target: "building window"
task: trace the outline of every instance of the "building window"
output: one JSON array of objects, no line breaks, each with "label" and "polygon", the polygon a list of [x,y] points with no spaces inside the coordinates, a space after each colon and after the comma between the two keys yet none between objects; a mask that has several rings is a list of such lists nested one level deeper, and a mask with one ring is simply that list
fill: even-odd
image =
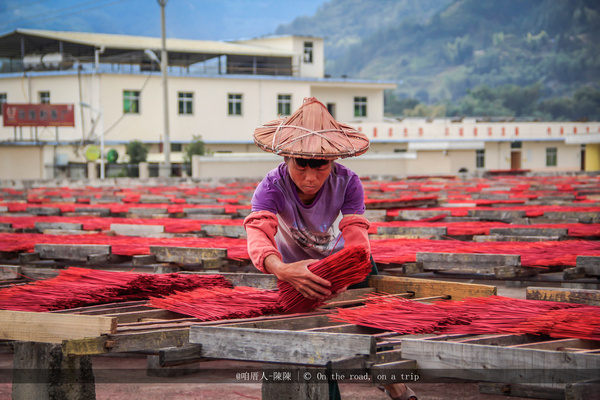
[{"label": "building window", "polygon": [[327,108],[328,112],[332,115],[332,117],[336,118],[336,107],[335,103],[327,103]]},{"label": "building window", "polygon": [[7,94],[5,93],[0,93],[0,115],[2,115],[3,111],[3,104],[7,102]]},{"label": "building window", "polygon": [[44,104],[49,104],[50,102],[50,92],[48,91],[40,91],[39,93],[38,91],[39,97],[39,103]]},{"label": "building window", "polygon": [[229,94],[228,97],[228,115],[242,115],[242,94]]},{"label": "building window", "polygon": [[185,92],[179,92],[178,95],[178,104],[179,114],[189,114],[189,115],[193,114],[193,93]]},{"label": "building window", "polygon": [[550,167],[554,167],[557,166],[557,148],[555,147],[550,147],[546,148],[546,166]]},{"label": "building window", "polygon": [[171,151],[174,152],[182,152],[183,150],[183,144],[181,143],[171,143]]},{"label": "building window", "polygon": [[367,115],[367,98],[365,97],[354,97],[354,116],[357,117],[366,117]]},{"label": "building window", "polygon": [[520,141],[513,141],[515,142],[511,142],[511,148],[514,149],[521,149],[522,147],[522,142]]},{"label": "building window", "polygon": [[476,152],[476,167],[479,168],[485,168],[485,150],[483,149],[477,149]]},{"label": "building window", "polygon": [[281,116],[290,116],[291,114],[291,95],[278,95],[278,115]]},{"label": "building window", "polygon": [[313,63],[313,42],[304,42],[304,62],[307,63]]},{"label": "building window", "polygon": [[135,114],[139,114],[139,99],[140,91],[135,91],[123,90],[123,111],[125,114],[130,113]]}]

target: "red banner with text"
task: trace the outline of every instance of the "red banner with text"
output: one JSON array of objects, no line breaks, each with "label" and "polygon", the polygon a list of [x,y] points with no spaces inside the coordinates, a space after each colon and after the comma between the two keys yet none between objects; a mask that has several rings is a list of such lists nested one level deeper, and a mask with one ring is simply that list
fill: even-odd
[{"label": "red banner with text", "polygon": [[74,104],[18,104],[4,103],[2,108],[3,122],[4,126],[23,126],[62,127],[74,127]]}]

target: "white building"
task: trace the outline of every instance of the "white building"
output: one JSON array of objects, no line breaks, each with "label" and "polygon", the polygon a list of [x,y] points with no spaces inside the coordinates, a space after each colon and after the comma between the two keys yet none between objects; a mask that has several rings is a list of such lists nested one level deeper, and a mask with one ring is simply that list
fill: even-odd
[{"label": "white building", "polygon": [[[18,30],[0,37],[0,57],[9,59],[0,75],[0,101],[10,103],[38,103],[71,104],[75,105],[75,127],[1,127],[0,132],[0,178],[6,179],[54,177],[56,171],[54,164],[85,163],[83,148],[91,142],[99,144],[103,133],[105,150],[115,149],[123,161],[126,143],[137,140],[150,144],[149,162],[164,162],[162,151],[164,141],[162,76],[156,54],[160,54],[161,39],[115,35],[29,30]],[[323,39],[314,37],[286,36],[235,42],[215,42],[168,39],[168,113],[172,163],[176,165],[182,161],[182,147],[199,134],[212,152],[261,152],[253,143],[251,134],[257,126],[280,115],[288,115],[301,105],[304,98],[314,96],[327,105],[335,117],[343,121],[354,121],[357,114],[365,122],[378,123],[383,121],[383,89],[396,87],[393,83],[329,78],[324,77]]]},{"label": "white building", "polygon": [[[337,119],[360,128],[372,139],[372,149],[360,158],[344,160],[361,175],[456,174],[459,170],[516,169],[575,171],[600,169],[600,126],[598,122],[573,123],[455,121],[445,120],[406,119],[401,121],[384,119],[383,91],[397,87],[396,83],[325,76],[323,42],[321,38],[301,36],[278,36],[231,42],[167,39],[168,63],[168,137],[174,174],[181,174],[182,150],[196,136],[200,136],[212,154],[195,163],[200,177],[241,176],[260,176],[280,159],[262,152],[253,143],[251,134],[260,123],[289,114],[299,107],[305,97],[317,97]],[[74,127],[0,127],[0,179],[46,179],[61,176],[80,178],[88,175],[84,150],[91,143],[119,153],[118,162],[126,161],[125,145],[134,139],[150,145],[149,163],[156,165],[165,161],[163,149],[166,140],[164,124],[163,78],[158,58],[161,48],[160,38],[19,29],[0,36],[0,59],[4,60],[0,74],[0,102],[9,104],[30,103],[70,104],[74,106]],[[242,158],[233,154],[246,153]]]}]

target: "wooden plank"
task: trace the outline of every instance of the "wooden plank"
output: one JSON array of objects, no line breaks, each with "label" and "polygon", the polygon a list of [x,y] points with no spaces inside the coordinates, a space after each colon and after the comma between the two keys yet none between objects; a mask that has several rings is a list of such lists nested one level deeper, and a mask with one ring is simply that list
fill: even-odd
[{"label": "wooden plank", "polygon": [[554,288],[540,287],[528,287],[526,293],[526,299],[538,300],[573,303],[600,306],[600,290],[584,289]]},{"label": "wooden plank", "polygon": [[0,339],[38,342],[49,343],[60,343],[66,339],[74,339],[88,337],[94,337],[106,334],[115,333],[117,326],[117,319],[103,316],[86,316],[62,314],[27,312],[0,310]]},{"label": "wooden plank", "polygon": [[448,216],[450,215],[450,211],[430,210],[400,210],[397,216],[392,219],[397,220],[409,220],[407,221],[419,220],[427,218],[436,217],[442,214]]},{"label": "wooden plank", "polygon": [[34,267],[22,266],[22,274],[27,277],[36,280],[40,280],[47,279],[55,277],[59,275],[60,270],[51,268],[44,268]]},{"label": "wooden plank", "polygon": [[209,358],[219,358],[250,361],[325,366],[328,361],[363,354],[369,356],[376,353],[376,342],[374,337],[362,335],[339,334],[308,332],[296,332],[273,330],[221,327],[194,326],[190,327],[190,343],[202,344],[202,355]]},{"label": "wooden plank", "polygon": [[[217,273],[222,276],[235,286],[248,286],[261,289],[277,289],[277,279],[273,274],[255,273],[242,273],[222,272]],[[195,274],[204,275],[208,274],[211,275],[216,272],[199,271],[191,272],[184,271],[183,274]]]},{"label": "wooden plank", "polygon": [[46,230],[52,230],[56,229],[65,230],[82,230],[83,224],[79,223],[59,222],[35,222],[34,226],[38,231],[42,232]]},{"label": "wooden plank", "polygon": [[209,236],[216,236],[238,238],[246,238],[246,232],[243,226],[231,225],[217,225],[203,224],[200,231]]},{"label": "wooden plank", "polygon": [[447,227],[400,227],[378,226],[377,229],[377,235],[406,235],[419,237],[428,236],[442,236],[447,235]]},{"label": "wooden plank", "polygon": [[307,329],[303,329],[303,331],[317,332],[338,333],[369,335],[377,334],[382,332],[382,330],[377,328],[366,327],[353,324],[345,324],[337,322],[331,322],[332,326],[327,326]]},{"label": "wooden plank", "polygon": [[563,280],[581,279],[586,277],[585,269],[582,267],[574,267],[572,268],[566,268],[563,272]]},{"label": "wooden plank", "polygon": [[509,221],[515,219],[524,218],[526,214],[525,211],[519,210],[514,210],[510,211],[506,210],[485,210],[469,209],[467,215],[470,217],[475,217],[479,218],[483,220],[500,221]]},{"label": "wooden plank", "polygon": [[22,275],[22,271],[20,266],[10,265],[0,265],[0,280],[10,280],[19,279],[23,277]]},{"label": "wooden plank", "polygon": [[132,265],[136,266],[147,265],[155,264],[157,261],[156,257],[153,253],[149,255],[136,255],[132,256]]},{"label": "wooden plank", "polygon": [[580,353],[570,353],[531,349],[467,344],[463,343],[432,341],[413,339],[403,339],[402,344],[402,353],[404,358],[417,360],[420,373],[430,373],[434,375],[474,380],[478,380],[513,383],[561,383],[597,378],[597,372],[600,368],[600,355]]},{"label": "wooden plank", "polygon": [[387,220],[387,210],[365,210],[363,216],[372,222],[383,222]]},{"label": "wooden plank", "polygon": [[111,254],[111,245],[85,245],[51,244],[37,244],[34,246],[35,252],[39,253],[40,258],[45,259],[63,259],[83,261],[87,261],[87,256],[95,254]]},{"label": "wooden plank", "polygon": [[467,253],[440,253],[418,252],[416,255],[416,261],[422,263],[425,269],[446,269],[450,266],[456,267],[461,266],[477,267],[489,269],[494,267],[515,266],[520,266],[520,255],[504,254],[489,254]]},{"label": "wooden plank", "polygon": [[591,340],[577,339],[562,339],[543,341],[538,342],[534,343],[529,343],[517,344],[510,347],[517,348],[524,348],[545,350],[562,351],[566,349],[592,350],[599,349],[599,344],[596,342]]},{"label": "wooden plank", "polygon": [[499,334],[494,335],[477,335],[463,339],[455,340],[456,342],[472,344],[490,345],[499,346],[510,346],[514,345],[536,343],[543,340],[540,335],[519,335]]},{"label": "wooden plank", "polygon": [[187,219],[200,220],[230,220],[233,218],[232,215],[222,214],[188,214],[183,218]]},{"label": "wooden plank", "polygon": [[102,314],[108,317],[113,317],[118,319],[119,325],[122,324],[141,321],[145,319],[157,319],[166,320],[171,319],[182,318],[182,315],[177,313],[166,310],[158,309],[149,309],[151,310],[129,311],[114,313],[108,313]]},{"label": "wooden plank", "polygon": [[205,208],[195,207],[185,207],[184,205],[183,210],[187,215],[198,214],[207,214],[211,215],[216,214],[225,214],[225,207],[209,207]]},{"label": "wooden plank", "polygon": [[[357,293],[357,295],[349,296],[351,295],[343,296],[339,296],[329,300],[325,302],[322,306],[318,307],[320,309],[335,308],[335,307],[355,305],[363,303],[367,300],[364,294]],[[383,295],[378,298],[395,297],[411,297],[414,295],[411,293],[402,293],[398,294]],[[366,288],[372,290],[370,291],[375,291],[375,288]]]},{"label": "wooden plank", "polygon": [[583,268],[586,275],[600,277],[600,256],[577,256],[576,261],[576,266]]},{"label": "wooden plank", "polygon": [[416,258],[417,263],[422,265],[424,270],[435,271],[448,271],[478,273],[493,273],[499,278],[506,278],[518,276],[528,276],[536,273],[536,270],[520,268],[520,255],[502,254],[450,253],[424,253],[417,253]]},{"label": "wooden plank", "polygon": [[567,228],[490,228],[490,235],[499,234],[497,235],[516,236],[533,236],[556,237],[563,237],[567,236],[568,232]]},{"label": "wooden plank", "polygon": [[28,213],[40,216],[57,216],[61,215],[61,211],[60,208],[56,207],[27,207],[27,213]]},{"label": "wooden plank", "polygon": [[242,320],[232,323],[223,322],[223,326],[258,329],[277,330],[286,330],[290,331],[311,329],[321,327],[330,327],[334,325],[343,325],[343,323],[334,323],[329,321],[329,312],[324,314],[307,316],[282,318],[281,316],[276,316],[272,318],[262,318],[252,321],[245,322]]},{"label": "wooden plank", "polygon": [[347,370],[352,369],[357,373],[366,371],[368,367],[366,366],[373,363],[372,358],[366,355],[360,355],[358,356],[353,356],[341,359],[331,360],[326,363],[326,367],[327,371],[334,371]]},{"label": "wooden plank", "polygon": [[130,257],[121,255],[111,254],[91,254],[87,256],[86,262],[89,264],[107,264],[122,263],[130,260]]},{"label": "wooden plank", "polygon": [[222,258],[204,258],[206,259],[202,259],[201,265],[204,270],[217,270],[221,269],[225,264],[226,266],[225,260]]},{"label": "wooden plank", "polygon": [[547,211],[543,213],[543,217],[551,219],[576,219],[580,222],[585,223],[593,223],[598,220],[598,212],[585,212],[575,211],[571,212],[557,211]]},{"label": "wooden plank", "polygon": [[39,253],[19,253],[19,263],[23,264],[25,263],[29,263],[35,261],[39,261],[40,257]]},{"label": "wooden plank", "polygon": [[502,267],[494,267],[493,272],[496,277],[502,279],[519,277],[534,276],[539,272],[539,269],[528,267],[500,266]]},{"label": "wooden plank", "polygon": [[77,214],[90,215],[96,215],[104,217],[108,217],[111,213],[111,212],[110,208],[92,207],[76,207],[74,211],[73,212]]},{"label": "wooden plank", "polygon": [[384,200],[372,202],[368,202],[365,207],[368,209],[383,209],[404,208],[411,207],[432,206],[437,205],[438,202],[437,199],[413,199],[415,200],[404,201],[400,200],[394,201],[388,201]]},{"label": "wooden plank", "polygon": [[376,288],[379,292],[390,293],[395,293],[414,292],[417,298],[441,295],[447,295],[454,300],[459,300],[468,297],[476,297],[496,295],[498,290],[495,286],[465,283],[455,282],[449,282],[434,280],[376,275],[369,278],[369,286]]},{"label": "wooden plank", "polygon": [[189,334],[189,328],[182,329],[160,330],[150,332],[130,334],[117,334],[93,338],[88,338],[72,340],[65,340],[62,342],[63,354],[68,355],[90,355],[108,353],[146,351],[157,351],[158,349],[172,347],[180,347],[188,344]]},{"label": "wooden plank", "polygon": [[600,379],[593,379],[586,381],[573,383],[571,384],[567,384],[565,388],[565,393],[564,400],[598,400],[600,391]]},{"label": "wooden plank", "polygon": [[163,225],[151,225],[129,224],[110,224],[110,230],[114,232],[115,234],[123,236],[148,237],[162,234],[166,231]]},{"label": "wooden plank", "polygon": [[203,259],[210,259],[227,257],[227,249],[213,248],[201,248],[179,247],[150,246],[150,252],[154,254],[158,262],[170,262],[188,264],[200,264]]},{"label": "wooden plank", "polygon": [[167,208],[165,207],[130,207],[128,211],[130,214],[134,214],[142,216],[151,216],[154,214],[167,214]]},{"label": "wooden plank", "polygon": [[48,235],[91,235],[96,234],[99,232],[93,231],[77,230],[55,229],[46,229],[42,231],[42,233]]},{"label": "wooden plank", "polygon": [[561,238],[557,236],[533,236],[511,235],[503,235],[495,234],[493,235],[477,235],[473,236],[473,241],[476,242],[530,242],[553,241],[557,241]]},{"label": "wooden plank", "polygon": [[160,367],[167,367],[183,365],[194,363],[204,360],[206,358],[201,356],[202,345],[194,345],[190,344],[182,347],[172,347],[159,350],[158,359],[158,363]]}]

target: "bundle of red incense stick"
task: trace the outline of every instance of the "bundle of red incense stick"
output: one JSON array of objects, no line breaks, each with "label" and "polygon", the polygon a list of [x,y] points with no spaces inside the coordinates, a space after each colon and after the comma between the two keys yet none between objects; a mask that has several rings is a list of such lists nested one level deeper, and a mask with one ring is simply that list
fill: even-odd
[{"label": "bundle of red incense stick", "polygon": [[151,274],[139,274],[123,272],[96,270],[75,267],[71,267],[61,271],[57,277],[29,284],[7,288],[0,291],[0,309],[19,311],[49,311],[66,309],[104,303],[147,299],[151,296],[166,295],[179,291],[185,291],[200,287],[208,288],[217,287],[232,287],[231,283],[220,275]]},{"label": "bundle of red incense stick", "polygon": [[173,294],[163,298],[151,297],[149,303],[152,306],[195,317],[203,321],[210,321],[237,318],[251,318],[276,313],[281,311],[278,301],[279,297],[277,292],[272,290],[263,290],[250,287],[239,286],[234,288],[214,288],[208,289],[200,288],[187,292]]},{"label": "bundle of red incense stick", "polygon": [[459,301],[438,301],[432,304],[427,304],[395,297],[385,297],[380,294],[366,295],[367,302],[364,307],[340,309],[330,318],[334,321],[350,323],[406,334],[420,333],[425,334],[437,333],[454,334],[487,334],[500,333],[523,334],[542,334],[554,337],[566,337],[596,340],[600,340],[600,307],[577,304],[532,300],[517,299],[497,296],[470,298]]},{"label": "bundle of red incense stick", "polygon": [[[336,253],[325,258],[313,264],[308,267],[311,272],[329,281],[331,285],[328,289],[334,294],[347,287],[362,282],[372,270],[369,252],[362,246],[349,246]],[[307,299],[290,284],[283,281],[278,281],[278,285],[280,296],[280,305],[285,312],[306,312],[322,304],[325,300],[320,301]]]}]

